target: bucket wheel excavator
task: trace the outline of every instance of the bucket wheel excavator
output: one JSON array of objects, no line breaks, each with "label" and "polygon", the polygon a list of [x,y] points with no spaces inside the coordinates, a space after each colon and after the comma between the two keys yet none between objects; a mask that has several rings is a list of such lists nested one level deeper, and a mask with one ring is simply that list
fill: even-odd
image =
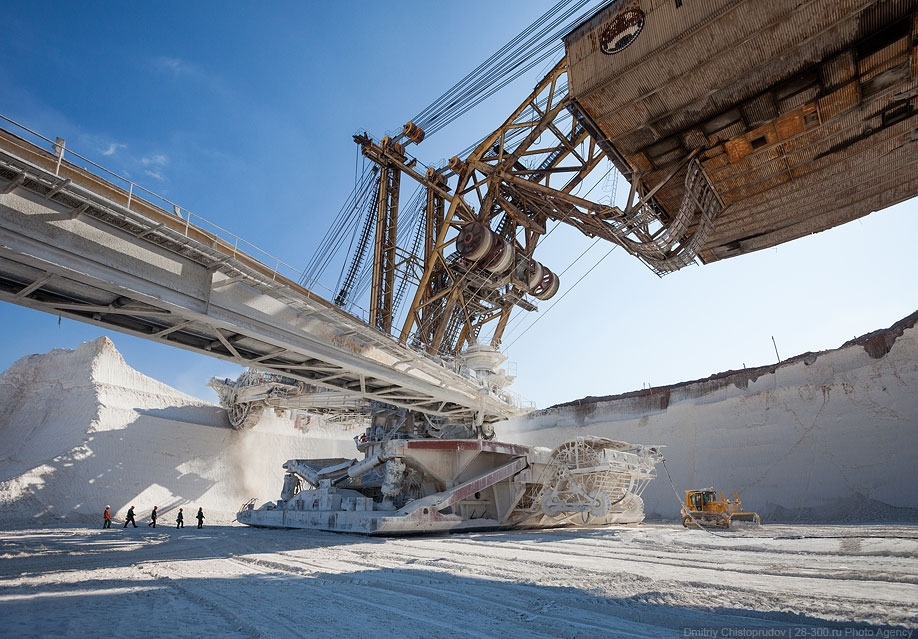
[{"label": "bucket wheel excavator", "polygon": [[[558,266],[541,262],[537,250],[553,223],[617,244],[661,276],[698,262],[708,263],[768,247],[860,217],[918,192],[916,156],[912,142],[916,119],[918,14],[912,1],[815,0],[803,15],[797,1],[669,2],[614,0],[561,26],[566,53],[505,120],[470,149],[439,166],[422,164],[411,150],[455,115],[456,105],[494,83],[497,78],[472,75],[394,134],[375,139],[365,132],[353,137],[368,165],[347,209],[365,220],[333,303],[363,317],[370,327],[433,360],[453,362],[492,395],[513,380],[499,367],[501,341],[512,312],[532,312],[561,289]],[[640,521],[643,515],[637,484],[652,476],[659,450],[606,441],[570,441],[549,452],[491,442],[494,424],[514,410],[465,422],[427,411],[397,411],[367,402],[370,425],[361,441],[365,460],[290,461],[282,500],[240,512],[239,521],[259,525],[352,529],[369,532],[475,528],[582,521]],[[225,395],[242,403],[267,405],[284,380],[270,379],[258,385],[224,384]],[[631,185],[625,204],[588,199],[591,188],[614,170]],[[882,175],[863,188],[847,190],[852,168],[875,164],[882,157]],[[516,55],[545,61],[546,41]],[[307,391],[296,396],[304,403],[322,394]],[[241,411],[235,422],[246,426],[252,413]],[[402,196],[410,182],[417,188],[409,199]],[[363,282],[369,296],[357,300]],[[852,194],[840,203],[836,193]]]},{"label": "bucket wheel excavator", "polygon": [[[558,293],[561,284],[556,268],[539,260],[535,252],[552,221],[570,224],[589,236],[639,243],[653,217],[647,199],[626,212],[615,206],[588,201],[575,194],[603,163],[612,167],[599,142],[578,117],[569,90],[567,61],[561,60],[505,122],[464,155],[453,157],[442,167],[423,167],[407,149],[422,142],[443,112],[434,112],[405,124],[400,134],[375,140],[366,132],[353,136],[368,166],[352,195],[348,215],[364,220],[353,228],[357,238],[333,303],[363,317],[370,327],[429,358],[450,363],[481,384],[486,394],[500,393],[513,378],[498,366],[504,361],[498,349],[512,312],[531,312]],[[551,451],[493,441],[495,421],[476,423],[364,400],[355,392],[340,409],[364,414],[367,427],[356,443],[364,459],[289,460],[282,499],[256,507],[250,502],[238,514],[238,521],[252,525],[318,528],[380,534],[593,523],[634,523],[644,519],[640,494],[661,458],[658,448],[608,440],[572,440]],[[247,427],[265,407],[336,410],[321,388],[301,388],[291,379],[249,371],[238,380],[211,380],[238,427]],[[656,240],[654,249],[664,260],[667,243]],[[502,419],[521,410],[509,401]],[[415,195],[402,196],[412,182]]]}]

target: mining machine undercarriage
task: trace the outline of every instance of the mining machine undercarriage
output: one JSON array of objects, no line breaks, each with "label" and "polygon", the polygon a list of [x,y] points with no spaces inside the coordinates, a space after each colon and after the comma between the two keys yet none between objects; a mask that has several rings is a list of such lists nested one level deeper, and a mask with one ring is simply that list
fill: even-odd
[{"label": "mining machine undercarriage", "polygon": [[283,465],[286,471],[281,498],[255,508],[254,499],[237,512],[237,521],[251,526],[313,529],[380,535],[391,535],[564,526],[569,524],[596,525],[640,523],[644,517],[641,493],[655,474],[655,465],[662,459],[658,448],[634,445],[602,438],[577,438],[550,450],[475,438],[439,439],[437,429],[425,418],[400,411],[376,411],[369,427],[355,441],[364,459],[289,460]]}]

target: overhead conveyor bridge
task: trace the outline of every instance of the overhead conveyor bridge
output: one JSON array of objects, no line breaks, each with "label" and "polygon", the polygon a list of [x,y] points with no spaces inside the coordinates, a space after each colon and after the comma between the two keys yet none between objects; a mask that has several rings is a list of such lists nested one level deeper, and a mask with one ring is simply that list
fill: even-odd
[{"label": "overhead conveyor bridge", "polygon": [[323,389],[470,424],[490,424],[520,411],[513,396],[460,370],[453,362],[437,362],[359,320],[239,249],[236,244],[193,224],[178,206],[171,212],[138,196],[132,183],[127,190],[65,160],[62,140],[53,153],[0,128],[0,299],[5,301],[300,380]]}]

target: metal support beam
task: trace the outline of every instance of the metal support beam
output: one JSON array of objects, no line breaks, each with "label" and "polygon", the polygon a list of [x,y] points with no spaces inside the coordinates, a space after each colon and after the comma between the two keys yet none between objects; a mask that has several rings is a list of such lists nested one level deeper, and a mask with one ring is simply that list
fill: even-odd
[{"label": "metal support beam", "polygon": [[[472,424],[481,412],[481,385],[421,355],[347,313],[216,236],[138,198],[127,208],[128,193],[67,162],[60,164],[60,178],[54,177],[57,157],[5,132],[0,138],[0,281],[25,283],[14,288],[0,288],[0,299],[247,366],[270,370],[333,391],[349,392],[357,387],[367,399]],[[510,398],[489,393],[483,411],[485,421],[492,422],[522,411]],[[48,198],[49,185],[60,186],[54,199]],[[22,175],[28,176],[12,189],[7,188]]]}]

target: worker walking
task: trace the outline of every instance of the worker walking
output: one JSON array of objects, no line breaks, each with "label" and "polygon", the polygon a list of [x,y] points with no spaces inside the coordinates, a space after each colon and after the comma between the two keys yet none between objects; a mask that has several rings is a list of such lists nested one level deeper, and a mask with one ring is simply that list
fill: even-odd
[{"label": "worker walking", "polygon": [[177,520],[177,524],[176,528],[182,528],[184,527],[183,522],[183,510],[184,509],[180,508],[177,517],[176,522]]},{"label": "worker walking", "polygon": [[158,506],[154,506],[152,511],[151,514],[151,520],[148,524],[148,526],[152,526],[154,528],[156,527],[157,511]]},{"label": "worker walking", "polygon": [[203,513],[203,511],[202,507],[199,507],[199,509],[196,515],[196,517],[198,521],[197,528],[200,528],[199,529],[203,527],[203,521],[205,517]]},{"label": "worker walking", "polygon": [[136,529],[137,526],[135,521],[134,508],[133,504],[129,509],[127,515],[126,520],[123,527],[126,528],[130,522]]},{"label": "worker walking", "polygon": [[111,514],[110,507],[108,504],[105,508],[103,515],[103,529],[107,529],[111,527]]}]

